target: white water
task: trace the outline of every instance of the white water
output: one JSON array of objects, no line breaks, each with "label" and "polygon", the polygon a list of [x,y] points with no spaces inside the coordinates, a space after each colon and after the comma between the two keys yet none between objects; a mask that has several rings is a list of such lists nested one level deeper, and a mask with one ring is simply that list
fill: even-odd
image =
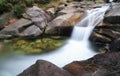
[{"label": "white water", "polygon": [[[60,67],[62,67],[67,64],[73,61],[79,60],[78,61],[87,59],[95,55],[96,54],[91,47],[89,42],[88,39],[90,35],[92,30],[95,26],[97,24],[102,20],[105,12],[108,8],[108,6],[104,6],[101,8],[97,8],[92,10],[88,10],[87,13],[86,17],[81,21],[77,24],[73,31],[71,39],[67,41],[65,45],[64,46],[60,48],[56,51],[49,53],[40,55],[32,56],[15,56],[11,58],[7,59],[9,60],[4,61],[1,63],[0,64],[0,76],[15,76],[21,72],[28,67],[36,62],[36,60],[41,59],[43,59],[51,62],[55,64]],[[84,27],[81,27],[82,26]]]}]

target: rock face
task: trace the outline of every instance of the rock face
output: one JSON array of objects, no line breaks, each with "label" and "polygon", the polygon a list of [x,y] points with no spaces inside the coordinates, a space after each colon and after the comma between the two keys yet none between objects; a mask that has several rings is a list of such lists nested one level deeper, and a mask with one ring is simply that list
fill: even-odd
[{"label": "rock face", "polygon": [[18,75],[19,76],[72,76],[70,73],[62,69],[51,63],[47,61],[42,60],[38,60],[36,63],[24,71],[22,71],[24,72]]},{"label": "rock face", "polygon": [[109,52],[116,52],[120,51],[120,38],[116,39],[109,45]]},{"label": "rock face", "polygon": [[96,26],[94,30],[93,31],[92,35],[91,35],[90,39],[93,43],[103,47],[106,47],[106,45],[111,44],[112,40],[113,42],[114,40],[119,38],[120,36],[120,18],[119,20],[120,16],[120,7],[119,9],[120,5],[119,3],[115,3],[115,5],[113,2],[111,9],[110,9],[107,11],[103,21],[104,22]]}]

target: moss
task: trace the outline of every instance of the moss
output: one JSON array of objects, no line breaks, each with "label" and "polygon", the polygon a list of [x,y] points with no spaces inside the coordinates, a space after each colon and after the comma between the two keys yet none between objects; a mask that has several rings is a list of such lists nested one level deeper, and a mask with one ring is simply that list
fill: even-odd
[{"label": "moss", "polygon": [[[60,47],[64,44],[65,39],[60,39],[56,40],[58,39],[47,38],[44,38],[40,39],[28,40],[22,39],[8,40],[4,40],[3,43],[7,45],[5,46],[4,44],[4,48],[8,47],[6,48],[9,48],[6,50],[10,49],[8,50],[11,51],[15,53],[24,54],[38,54],[52,51]],[[2,52],[4,52],[3,50]]]}]

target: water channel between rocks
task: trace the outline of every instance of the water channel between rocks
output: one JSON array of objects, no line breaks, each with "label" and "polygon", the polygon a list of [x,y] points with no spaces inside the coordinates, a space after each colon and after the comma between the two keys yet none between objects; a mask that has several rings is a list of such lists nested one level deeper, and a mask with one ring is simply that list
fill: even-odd
[{"label": "water channel between rocks", "polygon": [[0,76],[15,76],[20,73],[31,65],[35,63],[37,61],[35,60],[41,59],[49,61],[60,67],[62,67],[67,64],[73,61],[78,61],[87,59],[95,55],[96,54],[97,54],[94,50],[90,44],[89,40],[88,40],[90,35],[92,31],[95,26],[96,25],[103,19],[105,12],[109,7],[110,6],[105,5],[100,8],[96,8],[91,10],[87,10],[86,12],[86,16],[79,22],[78,22],[74,28],[72,35],[70,39],[66,41],[65,45],[63,47],[59,48],[55,51],[39,55],[26,55],[28,56],[24,55],[14,56],[8,59],[4,60],[1,62],[0,63]]}]

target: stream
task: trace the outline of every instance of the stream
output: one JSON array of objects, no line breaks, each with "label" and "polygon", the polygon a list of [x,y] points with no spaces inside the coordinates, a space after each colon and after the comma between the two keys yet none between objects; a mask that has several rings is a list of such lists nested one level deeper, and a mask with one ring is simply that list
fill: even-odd
[{"label": "stream", "polygon": [[71,62],[76,61],[85,60],[97,54],[98,53],[94,51],[94,47],[90,45],[89,37],[92,31],[97,24],[101,22],[104,17],[105,12],[109,7],[108,5],[104,5],[99,8],[97,8],[90,10],[88,10],[84,13],[86,13],[85,17],[79,22],[76,24],[73,30],[73,32],[70,39],[66,41],[66,43],[60,48],[59,48],[56,50],[52,52],[42,54],[38,55],[16,55],[8,58],[4,60],[0,61],[0,76],[15,76],[17,75],[27,68],[31,65],[35,63],[36,61],[36,60],[40,59],[49,61],[56,65],[60,67],[62,67]]}]

